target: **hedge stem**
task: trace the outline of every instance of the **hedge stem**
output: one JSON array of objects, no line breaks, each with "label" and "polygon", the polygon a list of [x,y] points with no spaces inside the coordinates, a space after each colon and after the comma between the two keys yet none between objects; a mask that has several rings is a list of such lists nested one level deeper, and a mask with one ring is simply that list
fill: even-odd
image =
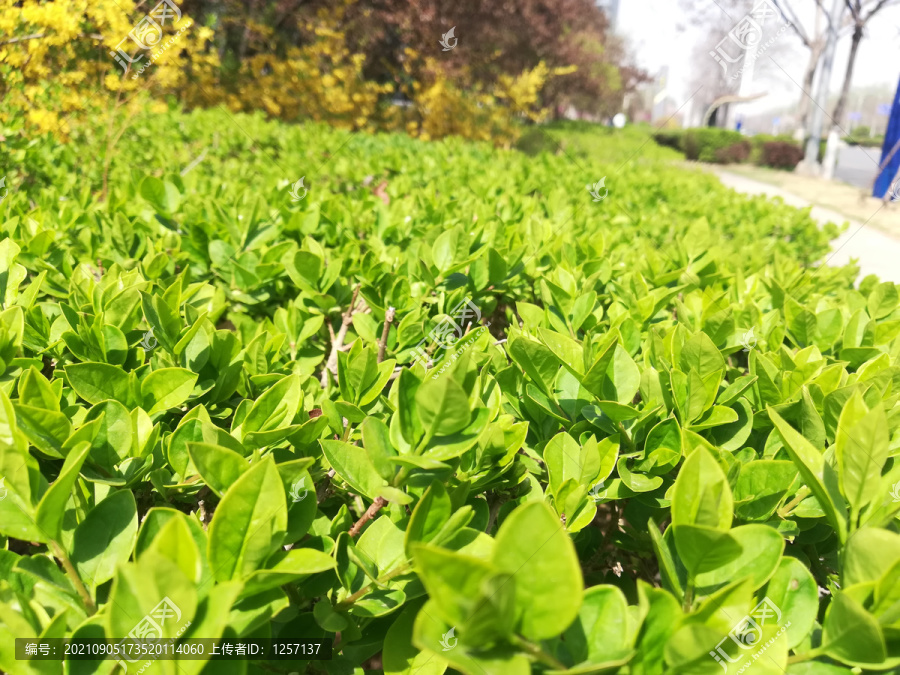
[{"label": "hedge stem", "polygon": [[688,581],[685,591],[684,598],[683,611],[686,613],[690,613],[693,604],[694,588],[694,581],[691,577]]},{"label": "hedge stem", "polygon": [[514,635],[513,640],[514,644],[538,660],[556,670],[565,671],[568,667],[551,655],[548,654],[537,645],[523,638]]},{"label": "hedge stem", "polygon": [[362,516],[356,522],[351,528],[348,533],[350,537],[355,537],[366,523],[373,518],[380,509],[388,503],[383,497],[377,497],[373,503],[368,508]]},{"label": "hedge stem", "polygon": [[61,546],[55,541],[51,541],[51,546],[54,555],[61,563],[67,575],[70,579],[74,587],[81,597],[90,615],[93,615],[96,611],[96,607],[92,598],[84,585],[71,561]]},{"label": "hedge stem", "polygon": [[389,307],[386,313],[383,330],[378,350],[377,361],[379,364],[383,361],[386,349],[386,346],[390,328],[394,320],[396,309],[393,307]]},{"label": "hedge stem", "polygon": [[411,563],[405,563],[400,565],[384,575],[380,577],[374,582],[362,588],[349,596],[344,600],[338,603],[335,607],[339,609],[345,608],[350,606],[374,588],[382,585],[386,582],[395,577],[407,573],[411,568]]},{"label": "hedge stem", "polygon": [[343,349],[343,342],[352,320],[361,284],[358,284],[354,290],[351,301],[346,311],[343,313],[341,325],[336,335],[332,331],[330,321],[328,324],[329,330],[332,334],[332,348],[328,359],[321,375],[321,384],[323,388],[327,386],[329,370],[336,378],[337,374],[338,353]]}]

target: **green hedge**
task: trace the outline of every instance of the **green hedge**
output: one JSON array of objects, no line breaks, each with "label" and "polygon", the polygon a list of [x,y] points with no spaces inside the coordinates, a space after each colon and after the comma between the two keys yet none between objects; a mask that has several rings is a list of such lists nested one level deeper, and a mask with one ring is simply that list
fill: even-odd
[{"label": "green hedge", "polygon": [[[14,638],[66,637],[123,639],[157,619],[164,638],[321,638],[334,646],[334,660],[211,662],[203,657],[154,662],[145,673],[349,675],[611,673],[630,674],[717,673],[727,661],[788,675],[885,671],[900,664],[897,600],[900,586],[900,400],[900,299],[896,285],[869,278],[855,288],[856,268],[821,265],[836,227],[819,228],[806,211],[728,190],[713,175],[676,166],[640,132],[549,128],[565,142],[565,153],[526,154],[448,138],[431,144],[396,134],[350,134],[316,124],[296,126],[217,110],[142,117],[124,132],[105,172],[107,121],[72,131],[72,146],[37,138],[7,176],[0,245],[0,670],[15,675],[61,674],[62,662],[15,659]],[[112,673],[109,660],[68,663],[65,673]]]},{"label": "green hedge", "polygon": [[[743,163],[747,162],[758,165],[773,166],[785,169],[793,169],[802,157],[788,147],[800,148],[790,135],[777,135],[759,134],[751,137],[745,136],[736,131],[714,128],[699,128],[695,129],[658,131],[653,134],[653,139],[658,145],[679,150],[690,160],[722,164]],[[771,158],[777,155],[779,159],[773,163]]]}]

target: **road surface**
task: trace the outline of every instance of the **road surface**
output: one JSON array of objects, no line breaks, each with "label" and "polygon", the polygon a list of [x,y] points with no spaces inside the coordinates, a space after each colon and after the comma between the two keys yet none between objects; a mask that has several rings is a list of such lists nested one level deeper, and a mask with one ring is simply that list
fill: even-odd
[{"label": "road surface", "polygon": [[839,149],[838,160],[835,169],[834,178],[861,188],[871,189],[878,169],[881,152],[880,148],[871,148],[859,146],[842,145]]}]

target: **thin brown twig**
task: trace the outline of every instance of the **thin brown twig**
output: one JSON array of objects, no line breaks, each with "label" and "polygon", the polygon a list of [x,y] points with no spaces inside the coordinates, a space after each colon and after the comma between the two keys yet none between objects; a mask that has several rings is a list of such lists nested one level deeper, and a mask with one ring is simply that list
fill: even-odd
[{"label": "thin brown twig", "polygon": [[379,346],[377,358],[377,362],[380,363],[383,361],[386,349],[387,341],[390,329],[395,317],[395,308],[390,306],[386,312],[383,330]]},{"label": "thin brown twig", "polygon": [[332,336],[332,349],[325,367],[322,372],[321,379],[321,387],[326,387],[328,383],[328,373],[331,372],[336,378],[337,370],[338,354],[341,350],[345,338],[355,312],[355,308],[361,284],[357,284],[352,296],[351,301],[347,309],[342,316],[341,326],[335,336],[329,322],[329,332]]},{"label": "thin brown twig", "polygon": [[388,503],[383,497],[377,497],[361,517],[356,522],[351,528],[348,533],[350,537],[355,537],[366,523],[373,518],[378,511]]}]

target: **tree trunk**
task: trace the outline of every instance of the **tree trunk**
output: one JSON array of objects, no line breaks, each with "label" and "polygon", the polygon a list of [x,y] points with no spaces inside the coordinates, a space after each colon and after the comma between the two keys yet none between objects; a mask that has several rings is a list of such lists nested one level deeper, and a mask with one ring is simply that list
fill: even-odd
[{"label": "tree trunk", "polygon": [[833,113],[832,119],[835,126],[840,125],[852,81],[853,71],[858,51],[859,45],[863,36],[863,26],[857,22],[854,28],[849,56],[841,92]]},{"label": "tree trunk", "polygon": [[798,107],[798,127],[805,131],[807,127],[813,87],[815,75],[822,53],[822,46],[821,41],[815,41],[810,48],[810,54],[804,75],[802,86],[802,90]]},{"label": "tree trunk", "polygon": [[825,108],[829,91],[829,86],[838,35],[838,29],[845,6],[843,0],[834,0],[833,6],[830,13],[831,19],[826,37],[826,41],[815,96],[815,107],[811,111],[810,120],[803,164],[806,170],[815,173],[819,173],[819,146],[824,124]]},{"label": "tree trunk", "polygon": [[863,34],[863,25],[856,23],[852,37],[851,47],[844,79],[840,95],[833,113],[831,130],[828,137],[828,143],[824,160],[822,174],[823,178],[831,180],[837,160],[840,126],[849,92],[855,60]]}]

